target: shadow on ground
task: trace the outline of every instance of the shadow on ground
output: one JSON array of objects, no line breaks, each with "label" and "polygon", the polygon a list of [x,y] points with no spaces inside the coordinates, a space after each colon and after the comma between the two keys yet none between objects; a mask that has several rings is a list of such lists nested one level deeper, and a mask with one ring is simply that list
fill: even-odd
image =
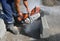
[{"label": "shadow on ground", "polygon": [[35,41],[60,41],[60,34],[55,34],[57,35],[53,35],[47,38],[45,38],[38,40],[32,40]]}]

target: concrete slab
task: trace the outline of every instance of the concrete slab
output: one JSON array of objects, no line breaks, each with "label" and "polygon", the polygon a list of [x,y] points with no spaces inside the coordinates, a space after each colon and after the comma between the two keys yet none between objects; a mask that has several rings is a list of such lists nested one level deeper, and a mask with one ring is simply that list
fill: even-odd
[{"label": "concrete slab", "polygon": [[4,36],[6,31],[4,22],[1,18],[0,21],[0,38],[1,40]]},{"label": "concrete slab", "polygon": [[[60,6],[48,7],[47,6],[41,6],[41,8],[45,13],[44,13],[44,17],[42,17],[42,22],[45,26],[43,28],[45,28],[45,26],[47,27],[49,27],[49,30],[48,31],[46,30],[46,32],[45,32],[45,30],[43,29],[43,32],[44,32],[43,36],[45,34],[45,36],[49,34],[50,37],[51,35],[55,35],[60,33],[60,30],[59,29],[60,29]],[[47,26],[46,24],[48,24]],[[45,23],[46,22],[46,23]],[[49,32],[48,32],[49,31]],[[47,32],[47,33],[46,32]],[[46,33],[46,34],[45,33]]]},{"label": "concrete slab", "polygon": [[41,38],[46,38],[50,36],[49,32],[49,28],[48,23],[46,19],[46,16],[42,17],[41,18],[42,22],[43,30],[42,34],[40,34]]}]

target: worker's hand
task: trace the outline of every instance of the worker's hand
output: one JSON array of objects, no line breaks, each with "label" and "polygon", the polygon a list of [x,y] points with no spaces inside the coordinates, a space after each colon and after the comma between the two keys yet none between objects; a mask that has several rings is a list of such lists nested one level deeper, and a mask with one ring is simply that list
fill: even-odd
[{"label": "worker's hand", "polygon": [[23,14],[20,12],[18,15],[17,19],[19,20],[17,21],[21,21],[23,17]]},{"label": "worker's hand", "polygon": [[27,11],[30,15],[31,12],[29,8],[27,8]]},{"label": "worker's hand", "polygon": [[17,16],[23,16],[22,12],[21,12],[17,14],[19,15]]},{"label": "worker's hand", "polygon": [[40,12],[40,7],[38,5],[35,10],[37,14],[38,13]]}]

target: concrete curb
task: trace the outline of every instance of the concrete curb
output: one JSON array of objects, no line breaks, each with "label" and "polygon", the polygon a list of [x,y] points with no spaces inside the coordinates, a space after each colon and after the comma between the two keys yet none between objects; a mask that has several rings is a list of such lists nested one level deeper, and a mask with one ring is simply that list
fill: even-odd
[{"label": "concrete curb", "polygon": [[46,18],[46,16],[42,16],[44,17],[41,17],[43,29],[43,33],[39,36],[41,36],[41,38],[45,38],[49,37],[49,28]]},{"label": "concrete curb", "polygon": [[1,40],[4,36],[6,31],[5,25],[3,19],[0,19],[0,38]]}]

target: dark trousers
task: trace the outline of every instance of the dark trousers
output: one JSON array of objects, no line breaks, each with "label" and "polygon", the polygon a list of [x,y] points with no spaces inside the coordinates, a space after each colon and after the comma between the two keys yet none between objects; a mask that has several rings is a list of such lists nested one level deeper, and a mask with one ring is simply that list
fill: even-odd
[{"label": "dark trousers", "polygon": [[14,21],[14,20],[13,16],[16,12],[14,8],[14,0],[0,0],[2,5],[3,13],[4,11],[4,16],[3,16],[6,23],[13,23]]}]

